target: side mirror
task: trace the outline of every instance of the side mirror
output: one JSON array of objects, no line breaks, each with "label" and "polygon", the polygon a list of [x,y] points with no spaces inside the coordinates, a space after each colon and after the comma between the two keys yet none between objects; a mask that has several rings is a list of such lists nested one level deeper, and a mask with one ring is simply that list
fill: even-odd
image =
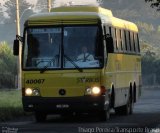
[{"label": "side mirror", "polygon": [[19,40],[15,39],[17,40],[14,40],[13,49],[13,54],[16,56],[20,55],[19,54]]},{"label": "side mirror", "polygon": [[111,36],[106,36],[106,45],[108,53],[113,53],[114,52],[114,48],[113,39]]}]

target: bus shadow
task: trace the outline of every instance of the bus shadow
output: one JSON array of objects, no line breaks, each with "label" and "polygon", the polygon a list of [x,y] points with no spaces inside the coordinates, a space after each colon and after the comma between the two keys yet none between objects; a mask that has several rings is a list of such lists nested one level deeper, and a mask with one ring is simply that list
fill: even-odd
[{"label": "bus shadow", "polygon": [[46,121],[42,123],[46,124],[50,124],[54,123],[61,124],[74,124],[72,123],[79,124],[85,124],[83,123],[90,124],[88,123],[92,124],[96,123],[107,124],[118,125],[116,124],[124,125],[124,127],[126,123],[128,125],[137,126],[140,122],[141,126],[150,125],[150,126],[155,125],[158,123],[160,123],[160,112],[156,112],[158,113],[135,113],[131,115],[126,116],[120,115],[116,115],[115,113],[111,113],[110,119],[106,121],[102,121],[98,116],[99,115],[92,115],[84,114],[63,116],[57,115],[58,116],[52,115],[48,116]]},{"label": "bus shadow", "polygon": [[[92,123],[103,122],[98,115],[90,114],[80,114],[76,115],[67,115],[63,116],[59,115],[60,116],[56,115],[58,116],[53,115],[49,115],[47,118],[47,120],[43,123]],[[113,115],[115,114],[111,114],[111,118]],[[106,121],[107,122],[110,120]]]}]

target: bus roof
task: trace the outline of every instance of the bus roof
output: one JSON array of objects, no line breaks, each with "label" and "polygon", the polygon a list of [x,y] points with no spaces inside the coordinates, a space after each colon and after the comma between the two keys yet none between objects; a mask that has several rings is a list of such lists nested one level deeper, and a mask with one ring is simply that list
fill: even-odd
[{"label": "bus roof", "polygon": [[106,9],[96,6],[86,6],[82,5],[84,6],[75,6],[61,7],[53,8],[52,7],[51,12],[92,12],[101,13],[107,16],[113,17],[111,16],[113,16],[111,10]]},{"label": "bus roof", "polygon": [[98,6],[70,6],[66,7],[59,7],[51,9],[51,12],[49,13],[41,13],[30,16],[27,22],[28,25],[53,25],[53,22],[55,25],[62,24],[79,24],[83,23],[88,24],[96,24],[100,20],[103,22],[101,23],[105,23],[108,25],[115,27],[133,31],[138,32],[138,28],[137,27],[134,23],[124,20],[114,17],[111,11],[112,10],[105,9]]},{"label": "bus roof", "polygon": [[87,14],[83,12],[79,13],[81,12],[74,13],[74,12],[53,12],[49,13],[43,13],[37,14],[30,16],[28,20],[26,21],[27,25],[35,25],[33,26],[40,25],[51,25],[55,24],[53,25],[68,24],[97,24],[100,20],[100,18],[98,14],[96,13],[87,13]]}]

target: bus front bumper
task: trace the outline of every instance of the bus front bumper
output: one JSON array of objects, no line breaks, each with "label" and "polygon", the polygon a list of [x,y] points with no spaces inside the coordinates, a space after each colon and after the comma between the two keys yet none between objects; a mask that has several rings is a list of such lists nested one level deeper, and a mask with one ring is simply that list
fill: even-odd
[{"label": "bus front bumper", "polygon": [[81,112],[100,111],[108,108],[109,106],[109,102],[105,101],[105,96],[99,96],[95,97],[91,96],[85,96],[81,97],[71,97],[55,98],[37,97],[24,97],[22,98],[23,106],[24,110],[28,112],[34,112],[36,111],[50,113],[57,113],[74,112]]}]

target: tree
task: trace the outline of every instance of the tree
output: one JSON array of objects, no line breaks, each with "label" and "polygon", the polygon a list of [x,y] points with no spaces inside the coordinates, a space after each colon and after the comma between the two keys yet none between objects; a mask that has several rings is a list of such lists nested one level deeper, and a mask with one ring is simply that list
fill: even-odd
[{"label": "tree", "polygon": [[0,47],[0,59],[3,64],[3,66],[7,66],[5,67],[0,66],[0,73],[6,72],[9,73],[7,72],[11,73],[16,74],[17,71],[14,69],[16,65],[16,61],[14,56],[13,55],[12,51],[9,45],[5,42],[1,42]]},{"label": "tree", "polygon": [[[9,40],[11,42],[12,40],[12,43],[14,38],[15,38],[16,31],[15,27],[16,28],[15,26],[16,22],[15,24],[16,20],[16,4],[15,2],[17,1],[13,0],[9,0],[5,2],[4,5],[4,7],[7,9],[5,9],[8,16],[5,20],[5,24],[9,24],[6,27],[7,30],[7,28],[10,29],[5,31],[7,31],[6,34],[7,36],[7,33],[10,37],[6,39]],[[22,35],[23,27],[24,23],[27,18],[32,14],[33,14],[33,10],[31,10],[31,7],[34,5],[32,5],[25,0],[19,0],[19,9],[20,21],[21,33]]]},{"label": "tree", "polygon": [[145,2],[150,2],[151,3],[151,7],[154,8],[154,7],[157,8],[158,12],[160,9],[160,0],[145,0]]},{"label": "tree", "polygon": [[[37,0],[36,6],[36,10],[40,11],[41,12],[47,12],[48,11],[47,8],[47,2],[48,0],[43,1],[45,0]],[[52,0],[52,1],[53,1],[54,0]]]},{"label": "tree", "polygon": [[[9,0],[5,2],[4,7],[6,8],[6,12],[8,15],[8,21],[10,22],[14,22],[16,18],[16,5],[15,0]],[[19,5],[20,13],[20,17],[24,11],[24,10],[29,9],[27,8],[34,6],[30,4],[25,0],[19,0]]]},{"label": "tree", "polygon": [[0,4],[0,18],[1,22],[0,23],[3,23],[4,17],[3,9],[1,3]]},{"label": "tree", "polygon": [[48,0],[43,1],[41,0],[37,0],[36,6],[39,7],[39,8],[44,6],[47,7]]},{"label": "tree", "polygon": [[1,42],[0,45],[0,88],[14,88],[15,86],[15,77],[17,74],[16,59],[13,55],[12,51],[8,44],[5,42]]},{"label": "tree", "polygon": [[160,26],[159,24],[157,31],[159,34],[160,32]]}]

